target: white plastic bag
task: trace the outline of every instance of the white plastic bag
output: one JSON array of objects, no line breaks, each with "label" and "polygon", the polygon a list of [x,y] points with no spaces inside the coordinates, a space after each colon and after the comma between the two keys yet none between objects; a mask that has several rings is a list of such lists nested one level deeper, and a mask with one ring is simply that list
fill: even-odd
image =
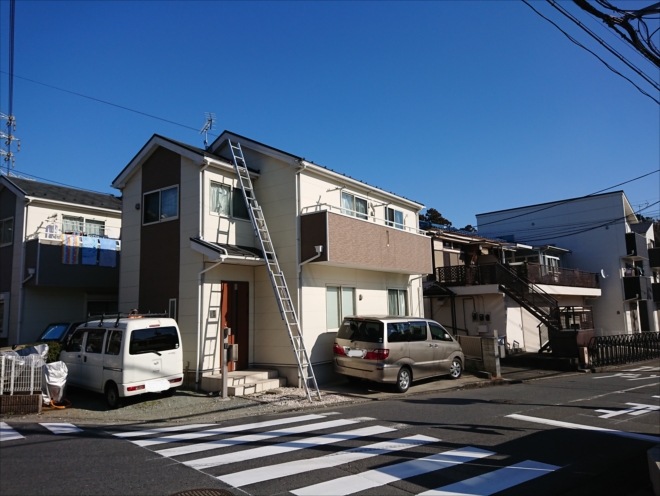
[{"label": "white plastic bag", "polygon": [[43,400],[46,405],[49,405],[51,401],[58,403],[61,401],[64,396],[64,392],[68,370],[66,364],[61,361],[50,363],[43,365],[43,373],[42,386]]}]

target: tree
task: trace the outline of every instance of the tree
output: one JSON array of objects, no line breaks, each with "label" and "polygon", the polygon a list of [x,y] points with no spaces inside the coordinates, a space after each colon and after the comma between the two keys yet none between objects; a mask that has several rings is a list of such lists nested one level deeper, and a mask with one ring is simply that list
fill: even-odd
[{"label": "tree", "polygon": [[[442,216],[442,214],[437,210],[433,208],[428,208],[426,214],[422,220],[424,220],[433,224],[451,226],[452,222]],[[421,215],[420,218],[421,219]]]},{"label": "tree", "polygon": [[469,224],[462,228],[461,229],[461,230],[473,233],[477,233],[478,232],[476,228]]}]

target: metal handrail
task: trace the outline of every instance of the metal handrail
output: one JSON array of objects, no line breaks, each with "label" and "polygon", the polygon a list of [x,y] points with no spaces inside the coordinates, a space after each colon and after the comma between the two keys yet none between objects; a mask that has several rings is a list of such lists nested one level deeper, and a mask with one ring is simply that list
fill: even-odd
[{"label": "metal handrail", "polygon": [[643,332],[635,334],[625,334],[605,336],[598,336],[592,337],[588,345],[589,363],[594,367],[622,364],[652,359],[660,357],[660,334],[657,332]]}]

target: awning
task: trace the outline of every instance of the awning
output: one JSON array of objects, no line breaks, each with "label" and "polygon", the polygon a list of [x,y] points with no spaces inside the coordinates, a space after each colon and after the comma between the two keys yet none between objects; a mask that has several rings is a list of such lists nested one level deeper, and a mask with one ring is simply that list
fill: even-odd
[{"label": "awning", "polygon": [[224,257],[224,263],[232,265],[247,265],[252,266],[265,265],[265,261],[262,251],[258,248],[235,245],[215,243],[206,241],[199,238],[190,238],[192,249],[199,252],[208,257],[211,261],[215,261]]}]

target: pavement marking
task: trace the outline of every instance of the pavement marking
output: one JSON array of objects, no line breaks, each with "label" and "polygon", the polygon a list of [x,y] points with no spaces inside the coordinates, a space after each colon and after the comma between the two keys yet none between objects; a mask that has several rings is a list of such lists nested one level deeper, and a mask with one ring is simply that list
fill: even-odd
[{"label": "pavement marking", "polygon": [[476,477],[432,490],[421,493],[419,496],[433,496],[440,495],[444,496],[455,495],[472,495],[487,496],[504,490],[552,472],[560,468],[560,467],[527,460],[523,462],[496,470]]},{"label": "pavement marking", "polygon": [[241,462],[258,458],[274,456],[293,451],[331,444],[362,437],[376,435],[388,432],[394,431],[394,429],[381,426],[373,426],[349,431],[339,432],[322,436],[309,438],[256,448],[199,459],[183,462],[183,464],[199,470],[201,470],[226,464]]},{"label": "pavement marking", "polygon": [[599,418],[610,418],[624,414],[628,414],[634,416],[638,416],[647,413],[660,410],[660,406],[642,404],[634,403],[626,403],[626,405],[631,405],[633,407],[622,410],[616,410],[598,409],[594,411],[605,415],[600,415]]},{"label": "pavement marking", "polygon": [[644,366],[641,367],[633,369],[625,370],[622,372],[637,372],[642,371],[647,372],[656,371],[660,371],[660,367]]},{"label": "pavement marking", "polygon": [[613,378],[617,377],[631,381],[644,380],[655,379],[660,376],[654,374],[647,376],[642,376],[642,374],[636,373],[637,374],[629,373],[616,373],[616,374],[605,376],[594,377],[591,379],[595,380],[609,378]]},{"label": "pavement marking", "polygon": [[660,398],[660,395],[653,395],[655,396],[651,396],[654,398]]},{"label": "pavement marking", "polygon": [[598,427],[559,421],[546,419],[516,414],[513,414],[505,416],[519,420],[565,428],[587,430],[601,432],[640,440],[653,442],[657,443],[660,442],[660,437],[656,436],[641,434]]},{"label": "pavement marking", "polygon": [[161,428],[156,428],[147,430],[139,431],[133,431],[111,434],[114,436],[122,438],[135,437],[158,434],[168,432],[184,430],[191,430],[196,428],[200,428],[214,426],[218,424],[190,424],[188,425],[183,425],[171,427]]},{"label": "pavement marking", "polygon": [[154,451],[163,456],[171,457],[233,446],[253,442],[257,442],[293,434],[304,433],[315,430],[327,429],[337,427],[359,423],[359,420],[347,419],[341,419],[310,424],[254,434],[235,437],[211,441],[206,443],[194,444]]},{"label": "pavement marking", "polygon": [[295,417],[291,417],[261,422],[224,427],[184,434],[180,434],[149,439],[143,440],[129,441],[139,446],[147,446],[166,443],[187,441],[204,437],[220,435],[260,428],[318,419],[325,418],[324,415],[311,414],[313,415],[307,415]]},{"label": "pavement marking", "polygon": [[642,385],[621,390],[613,391],[585,398],[578,399],[569,401],[568,403],[571,403],[585,401],[589,401],[603,397],[613,394],[619,394],[643,388],[658,386],[660,386],[660,383],[656,384],[646,384]]},{"label": "pavement marking", "polygon": [[70,434],[74,433],[83,432],[83,430],[70,423],[38,423],[49,430],[54,434]]},{"label": "pavement marking", "polygon": [[0,442],[13,440],[20,439],[25,439],[23,436],[4,422],[0,422]]},{"label": "pavement marking", "polygon": [[358,474],[339,478],[292,491],[296,496],[343,496],[378,487],[404,479],[455,466],[478,459],[494,455],[495,453],[471,447],[463,448],[383,467]]},{"label": "pavement marking", "polygon": [[217,477],[220,480],[234,487],[239,487],[289,476],[334,467],[385,454],[420,446],[429,443],[441,441],[438,439],[422,435],[416,435],[407,437],[368,445],[339,452],[316,458],[299,460],[242,471]]}]

